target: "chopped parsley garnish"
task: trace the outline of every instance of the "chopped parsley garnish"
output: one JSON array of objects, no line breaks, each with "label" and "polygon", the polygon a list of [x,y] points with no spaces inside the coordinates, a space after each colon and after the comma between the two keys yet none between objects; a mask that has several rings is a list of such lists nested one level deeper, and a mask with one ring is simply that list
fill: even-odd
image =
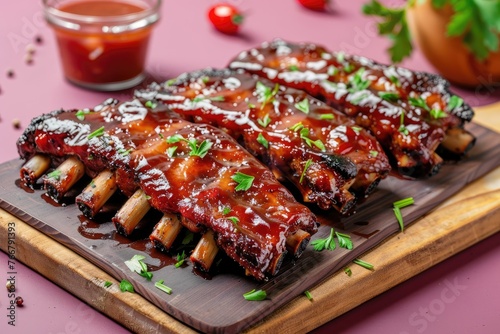
[{"label": "chopped parsley garnish", "polygon": [[85,115],[89,114],[90,112],[90,110],[86,109],[80,110],[78,110],[75,115],[80,121],[83,121],[85,119]]},{"label": "chopped parsley garnish", "polygon": [[104,126],[101,126],[101,127],[94,131],[88,135],[87,139],[89,139],[89,140],[95,137],[99,137],[103,135],[104,135],[105,131],[103,130],[105,130]]},{"label": "chopped parsley garnish", "polygon": [[385,91],[383,92],[378,92],[379,97],[380,97],[384,100],[391,102],[397,101],[400,97],[400,94],[397,92],[391,92]]},{"label": "chopped parsley garnish", "polygon": [[289,128],[291,130],[295,132],[298,131],[304,127],[302,123],[303,122],[299,122],[295,124]]},{"label": "chopped parsley garnish", "polygon": [[311,293],[309,293],[311,292],[307,290],[305,291],[304,292],[305,296],[307,297],[309,301],[313,301],[313,297]]},{"label": "chopped parsley garnish", "polygon": [[279,90],[279,84],[275,84],[274,88],[271,90],[270,88],[259,81],[258,81],[256,85],[256,91],[259,98],[259,102],[261,102],[261,106],[260,109],[263,109],[267,103],[269,103],[272,101]]},{"label": "chopped parsley garnish", "polygon": [[176,81],[175,77],[174,79],[171,79],[165,82],[165,87],[168,87],[172,85]]},{"label": "chopped parsley garnish", "polygon": [[330,120],[334,119],[334,115],[332,114],[321,114],[319,118],[322,120]]},{"label": "chopped parsley garnish", "polygon": [[347,250],[352,250],[353,248],[353,243],[350,236],[346,234],[338,232],[335,232],[335,234],[338,240],[339,246],[339,247],[349,249]]},{"label": "chopped parsley garnish", "polygon": [[289,71],[298,71],[299,69],[297,65],[290,65],[288,68]]},{"label": "chopped parsley garnish", "polygon": [[374,266],[371,264],[360,259],[356,259],[352,261],[354,262],[353,263],[357,264],[361,266],[366,269],[370,270],[374,270]]},{"label": "chopped parsley garnish", "polygon": [[52,178],[56,180],[59,180],[62,174],[62,172],[61,171],[56,169],[49,173],[47,175],[48,178]]},{"label": "chopped parsley garnish", "polygon": [[360,91],[367,89],[370,85],[370,81],[366,79],[362,78],[365,71],[365,68],[361,67],[349,78],[349,86],[348,90],[351,94],[352,93]]},{"label": "chopped parsley garnish", "polygon": [[256,104],[251,103],[248,103],[248,108],[252,109],[257,107],[254,105]]},{"label": "chopped parsley garnish", "polygon": [[124,262],[127,267],[132,271],[137,273],[141,276],[146,278],[148,280],[152,280],[150,279],[154,276],[153,275],[150,271],[149,273],[147,266],[143,261],[145,258],[145,256],[135,254],[131,259]]},{"label": "chopped parsley garnish", "polygon": [[227,217],[227,219],[231,221],[235,226],[237,226],[240,220],[238,220],[240,219],[234,216],[230,216],[232,217]]},{"label": "chopped parsley garnish", "polygon": [[352,273],[351,269],[347,267],[347,268],[344,269],[344,271],[349,277],[353,274]]},{"label": "chopped parsley garnish", "polygon": [[431,117],[435,119],[443,118],[447,117],[447,113],[439,109],[433,109],[429,112],[431,116]]},{"label": "chopped parsley garnish", "polygon": [[257,138],[257,142],[264,146],[267,150],[269,148],[269,144],[268,140],[264,137],[262,133],[259,133],[259,134]]},{"label": "chopped parsley garnish", "polygon": [[205,157],[212,145],[213,144],[209,140],[205,140],[199,144],[198,144],[197,140],[193,138],[188,140],[183,137],[183,136],[179,134],[176,134],[166,139],[167,143],[171,144],[183,141],[187,143],[191,150],[190,152],[190,156],[197,156],[201,158]]},{"label": "chopped parsley garnish", "polygon": [[449,110],[453,110],[462,106],[464,102],[465,101],[461,98],[455,95],[454,95],[450,97],[448,104],[448,108]]},{"label": "chopped parsley garnish", "polygon": [[186,255],[184,250],[183,249],[182,253],[177,254],[176,258],[177,262],[175,264],[175,268],[179,268],[184,262],[186,258]]},{"label": "chopped parsley garnish", "polygon": [[238,172],[231,176],[231,179],[235,181],[237,184],[236,188],[235,186],[235,191],[245,191],[249,189],[252,185],[255,178],[256,177],[252,176],[239,172]]},{"label": "chopped parsley garnish", "polygon": [[351,100],[349,101],[354,105],[359,105],[359,103],[370,96],[371,95],[367,92],[363,92]]},{"label": "chopped parsley garnish", "polygon": [[253,301],[261,301],[267,298],[267,294],[264,290],[258,289],[260,290],[256,290],[254,289],[250,291],[242,295],[246,300]]},{"label": "chopped parsley garnish", "polygon": [[370,150],[370,152],[369,152],[372,157],[376,158],[378,156],[379,152],[374,150]]},{"label": "chopped parsley garnish", "polygon": [[132,149],[127,149],[127,150],[123,148],[119,148],[121,149],[117,150],[117,154],[118,153],[124,156],[125,156],[129,155],[132,151]]},{"label": "chopped parsley garnish", "polygon": [[134,288],[132,284],[128,281],[124,279],[120,282],[120,290],[123,292],[129,292],[134,293]]},{"label": "chopped parsley garnish", "polygon": [[157,104],[152,101],[148,100],[150,101],[146,101],[144,105],[145,105],[145,107],[153,109],[156,108]]},{"label": "chopped parsley garnish", "polygon": [[311,242],[311,246],[312,245],[315,251],[332,250],[330,251],[335,250],[336,246],[336,244],[334,238],[334,230],[335,229],[331,228],[330,233],[328,237],[323,239],[317,239]]},{"label": "chopped parsley garnish", "polygon": [[191,231],[187,231],[187,232],[182,241],[181,242],[182,245],[187,245],[194,239],[194,235]]},{"label": "chopped parsley garnish", "polygon": [[396,76],[393,75],[389,77],[389,79],[396,87],[400,87],[401,85],[399,78]]},{"label": "chopped parsley garnish", "polygon": [[330,76],[335,76],[339,72],[338,68],[333,65],[330,65],[327,69],[327,74]]},{"label": "chopped parsley garnish", "polygon": [[353,244],[350,236],[346,234],[334,231],[334,228],[331,228],[329,236],[327,238],[314,240],[311,244],[315,251],[332,250],[336,250],[335,236],[338,239],[339,247],[349,249],[347,250],[352,250]]},{"label": "chopped parsley garnish", "polygon": [[430,111],[430,109],[425,100],[420,96],[419,96],[415,98],[413,97],[409,97],[409,101],[410,105],[415,106],[413,107],[421,108],[427,111]]},{"label": "chopped parsley garnish", "polygon": [[178,147],[176,146],[172,146],[167,149],[167,154],[171,159],[174,156],[176,151]]},{"label": "chopped parsley garnish", "polygon": [[396,218],[400,227],[401,232],[405,231],[404,230],[404,225],[402,216],[401,211],[401,209],[410,205],[414,204],[414,200],[413,197],[410,197],[397,201],[393,203],[393,210]]},{"label": "chopped parsley garnish", "polygon": [[107,288],[111,286],[112,284],[113,283],[109,281],[105,281],[104,283],[104,287]]},{"label": "chopped parsley garnish", "polygon": [[257,119],[257,121],[261,126],[265,128],[266,127],[270,124],[271,120],[270,116],[268,115],[270,114],[266,114],[262,119]]},{"label": "chopped parsley garnish", "polygon": [[351,73],[355,68],[355,66],[354,65],[350,63],[346,63],[343,68],[346,73]]},{"label": "chopped parsley garnish", "polygon": [[313,141],[313,140],[309,138],[309,129],[307,128],[302,128],[300,131],[300,138],[304,140],[309,147],[315,146],[322,151],[325,151],[326,149],[325,145],[323,143],[320,139]]},{"label": "chopped parsley garnish", "polygon": [[155,282],[154,286],[160,290],[170,295],[172,293],[172,289],[169,287],[163,284],[164,282],[164,280],[160,280],[156,282]]},{"label": "chopped parsley garnish", "polygon": [[95,181],[93,180],[92,179],[89,185],[93,188],[96,188]]},{"label": "chopped parsley garnish", "polygon": [[357,126],[352,126],[351,129],[357,134],[359,134],[361,132],[362,128]]},{"label": "chopped parsley garnish", "polygon": [[398,130],[400,132],[404,134],[404,135],[408,135],[409,133],[409,131],[404,124],[405,113],[404,110],[401,110],[400,121],[400,126]]},{"label": "chopped parsley garnish", "polygon": [[345,53],[341,51],[336,54],[336,59],[338,63],[343,63],[345,60]]},{"label": "chopped parsley garnish", "polygon": [[226,215],[230,213],[232,209],[229,207],[224,207],[222,211],[223,215]]},{"label": "chopped parsley garnish", "polygon": [[310,113],[309,112],[309,101],[306,97],[305,99],[297,103],[295,103],[294,107],[306,114]]},{"label": "chopped parsley garnish", "polygon": [[299,181],[300,185],[302,183],[305,176],[305,174],[307,170],[311,165],[313,163],[312,159],[308,159],[305,164],[304,168],[301,174]]}]

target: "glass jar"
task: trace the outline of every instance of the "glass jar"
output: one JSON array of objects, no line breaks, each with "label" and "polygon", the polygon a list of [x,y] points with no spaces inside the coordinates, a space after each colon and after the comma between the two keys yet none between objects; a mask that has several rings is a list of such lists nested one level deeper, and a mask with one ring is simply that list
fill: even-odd
[{"label": "glass jar", "polygon": [[71,82],[79,86],[91,89],[106,91],[120,90],[132,87],[143,81],[145,77],[144,66],[151,32],[154,25],[159,19],[159,10],[162,0],[43,0],[45,17],[50,26],[54,29],[58,45],[64,75]]}]

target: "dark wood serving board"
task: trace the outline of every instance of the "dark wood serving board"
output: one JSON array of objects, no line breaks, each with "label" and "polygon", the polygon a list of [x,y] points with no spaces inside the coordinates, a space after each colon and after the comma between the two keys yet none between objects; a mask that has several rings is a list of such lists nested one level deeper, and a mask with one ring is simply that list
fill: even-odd
[{"label": "dark wood serving board", "polygon": [[[478,137],[477,143],[466,160],[456,164],[444,166],[438,175],[427,180],[411,181],[390,177],[382,182],[377,190],[358,210],[352,217],[340,219],[333,213],[320,214],[324,224],[313,239],[327,236],[331,226],[351,235],[355,246],[353,250],[338,249],[334,251],[314,252],[310,246],[296,263],[287,262],[279,275],[268,282],[260,284],[242,275],[229,272],[216,275],[210,280],[206,280],[192,273],[190,266],[176,269],[173,265],[162,266],[158,257],[148,249],[144,252],[144,243],[140,240],[132,242],[118,241],[113,236],[113,225],[107,221],[85,232],[97,232],[90,238],[82,230],[82,217],[75,205],[55,206],[47,202],[41,190],[27,192],[18,186],[19,170],[22,162],[18,160],[0,164],[0,207],[82,256],[118,280],[125,278],[132,282],[137,292],[152,303],[187,325],[204,332],[239,332],[252,325],[326,278],[400,229],[391,208],[394,201],[411,196],[415,198],[415,205],[403,209],[404,222],[408,224],[423,216],[469,183],[500,165],[500,135],[477,124],[472,124],[467,128]],[[152,283],[127,269],[124,262],[140,252],[147,256],[145,263],[161,267],[154,274]],[[269,298],[260,302],[251,302],[243,299],[242,294],[255,288],[266,290]],[[172,295],[168,295],[155,288],[153,281],[163,279],[173,290]]]}]

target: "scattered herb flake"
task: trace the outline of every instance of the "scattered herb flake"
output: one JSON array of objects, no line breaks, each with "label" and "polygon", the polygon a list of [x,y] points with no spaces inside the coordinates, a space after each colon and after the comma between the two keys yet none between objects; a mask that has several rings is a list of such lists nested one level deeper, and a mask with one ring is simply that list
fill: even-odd
[{"label": "scattered herb flake", "polygon": [[330,120],[334,119],[334,114],[321,114],[320,117],[321,120]]},{"label": "scattered herb flake", "polygon": [[289,128],[291,130],[295,132],[299,131],[300,130],[304,127],[302,123],[303,122],[299,122],[295,124]]},{"label": "scattered herb flake", "polygon": [[404,232],[404,224],[403,219],[400,208],[401,209],[410,205],[414,204],[414,200],[413,197],[410,197],[397,201],[393,203],[393,210],[396,218],[400,227],[401,232]]},{"label": "scattered herb flake", "polygon": [[374,266],[371,264],[360,259],[356,259],[352,262],[363,267],[369,270],[374,270]]},{"label": "scattered herb flake", "polygon": [[57,169],[47,174],[48,179],[49,178],[52,178],[56,180],[59,180],[62,174],[63,173],[59,170]]},{"label": "scattered herb flake", "polygon": [[332,65],[330,65],[327,69],[327,74],[330,76],[336,76],[334,75],[338,74],[339,70],[336,66]]},{"label": "scattered herb flake", "polygon": [[415,106],[413,107],[421,108],[427,111],[430,111],[430,109],[425,100],[420,96],[416,97],[409,97],[408,102],[409,100],[410,105]]},{"label": "scattered herb flake", "polygon": [[235,181],[237,184],[236,188],[235,186],[235,191],[245,191],[249,189],[250,189],[255,178],[256,177],[252,176],[239,172],[238,172],[231,176],[231,179]]},{"label": "scattered herb flake", "polygon": [[208,141],[210,140],[205,140],[198,145],[197,146],[197,141],[194,139],[192,139],[188,141],[188,145],[189,145],[191,149],[190,156],[197,156],[201,158],[204,158],[212,146],[212,142]]},{"label": "scattered herb flake", "polygon": [[127,292],[134,293],[134,288],[132,284],[128,281],[124,279],[120,282],[120,290],[123,292]]},{"label": "scattered herb flake", "polygon": [[308,159],[305,164],[304,168],[301,174],[299,181],[300,185],[302,183],[305,176],[305,174],[307,170],[313,162],[312,159]]},{"label": "scattered herb flake", "polygon": [[232,209],[229,207],[224,207],[222,212],[224,216],[225,215],[226,215],[230,213]]},{"label": "scattered herb flake", "polygon": [[350,236],[346,234],[338,232],[335,232],[335,234],[337,238],[339,243],[339,247],[349,249],[347,250],[352,250],[353,248],[353,243]]},{"label": "scattered herb flake", "polygon": [[372,157],[376,158],[378,156],[379,152],[374,150],[370,150],[370,152],[369,152]]},{"label": "scattered herb flake", "polygon": [[183,264],[186,258],[186,255],[184,250],[183,249],[182,253],[177,254],[176,258],[177,262],[175,263],[175,267],[178,268]]},{"label": "scattered herb flake", "polygon": [[357,134],[359,134],[361,132],[362,128],[357,126],[352,126],[351,129]]},{"label": "scattered herb flake", "polygon": [[404,134],[404,135],[408,135],[409,133],[409,131],[404,124],[405,113],[404,110],[401,110],[400,121],[400,128],[399,126],[398,131]]},{"label": "scattered herb flake", "polygon": [[170,295],[172,293],[172,289],[164,284],[164,280],[160,280],[154,283],[155,287],[164,292]]},{"label": "scattered herb flake", "polygon": [[83,121],[85,119],[85,115],[89,114],[91,112],[87,109],[81,109],[77,111],[75,115],[78,120]]},{"label": "scattered herb flake", "polygon": [[308,114],[310,109],[309,104],[309,100],[306,98],[301,101],[297,103],[295,103],[294,107],[306,114]]},{"label": "scattered herb flake", "polygon": [[176,143],[182,141],[182,140],[187,141],[187,140],[183,138],[183,136],[179,134],[174,134],[176,135],[171,136],[166,139],[167,143],[172,144],[172,143]]},{"label": "scattered herb flake", "polygon": [[105,130],[104,126],[101,126],[101,127],[89,134],[87,138],[89,140],[95,137],[99,137],[103,135],[104,135],[105,131],[103,130]]},{"label": "scattered herb flake", "polygon": [[144,105],[145,105],[145,107],[153,109],[156,108],[157,104],[152,101],[148,100],[149,101],[146,101]]},{"label": "scattered herb flake", "polygon": [[463,99],[455,95],[454,95],[450,97],[448,104],[448,110],[450,110],[450,111],[460,107],[463,105],[464,101]]},{"label": "scattered herb flake", "polygon": [[447,117],[447,113],[439,109],[433,109],[429,111],[432,118],[436,119],[443,118]]},{"label": "scattered herb flake", "polygon": [[113,283],[109,281],[105,281],[104,283],[104,287],[107,288],[111,286],[112,284]]},{"label": "scattered herb flake", "polygon": [[172,146],[167,149],[167,154],[171,159],[174,156],[176,151],[178,147],[176,146]]},{"label": "scattered herb flake", "polygon": [[275,84],[275,85],[272,91],[268,86],[267,86],[262,83],[262,82],[258,81],[256,84],[256,92],[259,98],[258,101],[262,103],[260,109],[262,110],[265,106],[268,102],[269,103],[273,100],[279,89],[279,84]]},{"label": "scattered herb flake", "polygon": [[307,290],[305,291],[304,292],[305,295],[309,301],[313,301],[313,297],[311,293],[309,293],[311,292]]},{"label": "scattered herb flake", "polygon": [[378,92],[379,97],[380,97],[384,100],[391,102],[395,102],[396,101],[400,98],[400,94],[397,92],[389,92],[387,91],[381,92],[382,91]]},{"label": "scattered herb flake", "polygon": [[264,137],[262,133],[259,133],[258,137],[257,138],[257,142],[264,146],[267,150],[269,147],[269,143],[265,137]]},{"label": "scattered herb flake", "polygon": [[232,217],[227,217],[227,219],[228,219],[236,226],[237,226],[240,220],[236,217],[234,216],[230,216]]},{"label": "scattered herb flake", "polygon": [[261,126],[265,128],[266,127],[270,124],[271,120],[269,114],[267,114],[261,119],[257,119],[257,121]]},{"label": "scattered herb flake", "polygon": [[261,301],[267,298],[267,294],[264,290],[258,289],[260,290],[256,290],[254,289],[250,291],[242,295],[246,300],[253,301]]},{"label": "scattered herb flake", "polygon": [[344,268],[344,272],[350,277],[352,274],[352,273],[351,269],[347,267],[348,268]]},{"label": "scattered herb flake", "polygon": [[288,68],[289,71],[299,71],[299,69],[297,65],[290,65]]},{"label": "scattered herb flake", "polygon": [[336,246],[334,239],[334,229],[332,228],[331,227],[330,234],[327,238],[321,239],[317,239],[311,242],[311,246],[312,245],[314,250],[319,252],[325,250],[335,250]]}]

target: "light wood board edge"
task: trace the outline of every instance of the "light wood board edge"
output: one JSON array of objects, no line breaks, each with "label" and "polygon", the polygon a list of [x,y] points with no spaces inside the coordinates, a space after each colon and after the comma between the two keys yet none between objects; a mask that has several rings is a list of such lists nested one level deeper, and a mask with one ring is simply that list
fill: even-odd
[{"label": "light wood board edge", "polygon": [[[20,261],[85,302],[130,330],[137,333],[196,333],[195,331],[170,316],[137,294],[121,292],[118,281],[71,250],[32,227],[4,210],[0,209],[0,240],[7,240],[8,222],[14,222],[16,230],[16,259]],[[0,242],[0,247],[5,253],[7,245]],[[104,285],[106,281],[113,282],[107,289]]]}]

